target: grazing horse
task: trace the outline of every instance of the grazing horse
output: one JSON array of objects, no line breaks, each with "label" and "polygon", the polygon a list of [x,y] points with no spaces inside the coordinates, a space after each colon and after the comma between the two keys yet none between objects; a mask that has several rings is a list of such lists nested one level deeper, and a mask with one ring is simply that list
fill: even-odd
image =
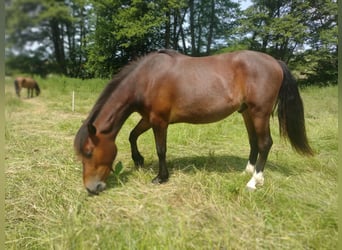
[{"label": "grazing horse", "polygon": [[219,121],[236,111],[242,114],[249,137],[250,151],[246,171],[253,174],[246,186],[253,190],[264,182],[263,171],[272,143],[269,119],[277,105],[280,128],[280,134],[288,138],[295,150],[304,155],[314,155],[308,143],[305,127],[303,105],[296,82],[285,63],[281,62],[266,54],[250,51],[242,51],[211,56],[194,58],[169,50],[161,50],[152,53],[128,65],[108,83],[86,119],[75,136],[74,145],[76,153],[81,159],[83,166],[83,178],[84,186],[90,194],[97,194],[106,188],[105,180],[112,170],[112,165],[117,153],[115,141],[117,134],[126,120],[134,111],[141,115],[141,119],[130,134],[129,139],[133,161],[136,166],[143,166],[144,160],[137,147],[137,139],[143,133],[152,128],[156,145],[156,149],[159,160],[159,173],[151,182],[156,183],[162,183],[168,181],[169,175],[166,163],[167,139],[167,131],[169,124],[182,122],[199,124]]},{"label": "grazing horse", "polygon": [[36,95],[37,97],[40,93],[40,89],[37,82],[33,79],[28,77],[17,77],[14,82],[15,90],[18,97],[20,97],[20,93],[22,88],[27,88],[27,96],[28,98],[33,97],[33,91],[35,88]]}]

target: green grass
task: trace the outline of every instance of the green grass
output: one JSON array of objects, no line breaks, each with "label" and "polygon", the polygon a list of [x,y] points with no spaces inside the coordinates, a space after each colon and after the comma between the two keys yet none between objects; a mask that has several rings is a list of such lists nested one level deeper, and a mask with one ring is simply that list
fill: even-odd
[{"label": "green grass", "polygon": [[[265,170],[265,185],[254,192],[249,192],[244,188],[250,177],[242,174],[249,152],[248,140],[242,118],[238,113],[221,122],[205,125],[176,124],[170,127],[168,135],[168,162],[171,175],[169,182],[163,185],[151,185],[151,179],[157,174],[157,158],[152,133],[143,134],[138,142],[146,163],[143,169],[136,170],[130,157],[128,137],[130,131],[139,119],[137,114],[132,115],[124,125],[116,141],[119,151],[116,162],[121,161],[124,169],[118,180],[112,174],[108,181],[108,187],[100,196],[89,197],[83,187],[81,163],[77,161],[72,147],[74,135],[94,103],[106,82],[102,80],[80,80],[53,76],[46,79],[37,79],[43,92],[38,98],[26,99],[26,92],[20,100],[14,95],[13,78],[6,79],[6,105],[5,109],[6,125],[5,137],[6,189],[5,207],[6,215],[5,238],[6,249],[307,249],[336,249],[337,245],[337,87],[316,88],[312,87],[301,91],[304,102],[308,137],[317,155],[312,158],[304,158],[292,151],[290,145],[279,138],[277,119],[272,120],[272,132],[274,143]],[[71,109],[71,92],[75,91],[75,113]]]}]

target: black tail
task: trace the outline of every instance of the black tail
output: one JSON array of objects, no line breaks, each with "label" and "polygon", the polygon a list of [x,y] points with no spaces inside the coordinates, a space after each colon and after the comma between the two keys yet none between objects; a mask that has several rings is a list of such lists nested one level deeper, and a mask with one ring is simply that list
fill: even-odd
[{"label": "black tail", "polygon": [[314,155],[313,151],[309,145],[306,133],[304,117],[304,111],[302,99],[301,99],[296,81],[285,63],[281,61],[278,61],[283,70],[283,74],[284,78],[280,90],[278,98],[278,115],[280,130],[280,135],[289,139],[292,146],[298,153],[306,155]]},{"label": "black tail", "polygon": [[35,88],[37,97],[40,93],[41,92],[37,82],[36,81]]},{"label": "black tail", "polygon": [[17,80],[15,80],[14,83],[15,90],[18,97],[20,96],[19,89],[19,84]]}]

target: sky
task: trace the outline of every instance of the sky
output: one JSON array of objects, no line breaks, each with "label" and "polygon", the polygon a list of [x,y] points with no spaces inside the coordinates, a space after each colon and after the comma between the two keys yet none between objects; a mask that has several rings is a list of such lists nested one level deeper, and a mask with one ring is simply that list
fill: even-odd
[{"label": "sky", "polygon": [[252,0],[238,0],[239,4],[240,3],[242,11],[243,10],[247,8],[252,4],[251,1]]}]

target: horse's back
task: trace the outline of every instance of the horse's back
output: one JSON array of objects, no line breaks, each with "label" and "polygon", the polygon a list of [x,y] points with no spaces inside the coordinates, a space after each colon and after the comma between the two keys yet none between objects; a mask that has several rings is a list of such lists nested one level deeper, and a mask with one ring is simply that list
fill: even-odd
[{"label": "horse's back", "polygon": [[[283,73],[281,67],[276,59],[264,53],[255,51],[245,50],[203,57],[190,57],[171,50],[163,50],[156,55],[160,57],[154,60],[159,62],[154,64],[157,68],[153,69],[152,74],[154,76],[158,75],[158,72],[179,79],[183,78],[187,81],[192,80],[192,84],[195,84],[195,80],[200,79],[202,81],[208,80],[207,84],[210,84],[210,78],[214,76],[224,78],[228,81],[233,80],[242,76],[245,78],[246,82],[250,81],[251,82],[258,78],[268,80],[273,80],[265,78],[277,77]],[[166,59],[166,55],[168,55],[169,59]],[[164,66],[165,70],[161,70]]]},{"label": "horse's back", "polygon": [[34,88],[37,84],[35,80],[31,78],[27,77],[18,77],[15,79],[15,83],[16,81],[21,87],[28,88]]},{"label": "horse's back", "polygon": [[264,100],[269,101],[273,107],[280,87],[282,78],[281,69],[279,65],[275,59],[265,54],[251,51],[242,51],[198,58],[186,56],[175,52],[163,51],[162,53],[156,54],[151,57],[151,61],[148,67],[141,76],[145,79],[145,87],[144,98],[148,107],[152,107],[155,113],[159,113],[168,118],[169,122],[180,122],[203,123],[218,121],[238,110],[246,102],[251,105],[263,105]]}]

